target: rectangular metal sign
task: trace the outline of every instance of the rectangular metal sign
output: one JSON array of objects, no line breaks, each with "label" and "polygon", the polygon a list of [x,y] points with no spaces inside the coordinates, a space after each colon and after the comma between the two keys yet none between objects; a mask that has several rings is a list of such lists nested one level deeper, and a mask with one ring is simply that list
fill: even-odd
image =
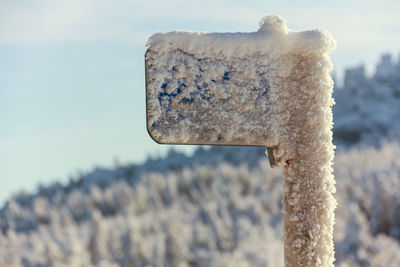
[{"label": "rectangular metal sign", "polygon": [[243,61],[239,64],[233,60],[217,60],[210,58],[200,58],[177,49],[163,52],[156,52],[149,48],[146,54],[146,69],[147,129],[152,138],[158,143],[181,144],[226,145],[247,145],[260,146],[273,145],[272,116],[272,105],[270,97],[271,76],[267,66],[258,65],[255,55],[239,60]]}]

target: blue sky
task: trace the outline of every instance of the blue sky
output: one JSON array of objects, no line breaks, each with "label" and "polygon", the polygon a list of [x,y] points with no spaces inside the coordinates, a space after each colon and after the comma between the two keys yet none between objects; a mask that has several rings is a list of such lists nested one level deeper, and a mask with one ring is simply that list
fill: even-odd
[{"label": "blue sky", "polygon": [[[112,1],[96,0],[76,0],[62,1],[40,0],[1,0],[0,6],[0,203],[13,192],[23,189],[33,190],[38,183],[48,183],[54,181],[65,181],[79,171],[87,171],[96,166],[112,166],[114,158],[118,158],[121,163],[142,162],[149,155],[163,155],[170,146],[157,145],[148,137],[145,126],[145,107],[144,56],[146,39],[154,32],[180,29],[224,32],[257,30],[259,20],[266,14],[278,14],[286,20],[289,27],[294,30],[305,30],[315,28],[327,28],[338,42],[338,46],[331,56],[339,78],[344,67],[366,63],[370,73],[382,52],[389,52],[397,57],[400,50],[400,2],[383,0],[379,1],[300,1],[264,1],[205,1],[117,0]],[[180,150],[191,151],[192,147],[181,147]]]}]

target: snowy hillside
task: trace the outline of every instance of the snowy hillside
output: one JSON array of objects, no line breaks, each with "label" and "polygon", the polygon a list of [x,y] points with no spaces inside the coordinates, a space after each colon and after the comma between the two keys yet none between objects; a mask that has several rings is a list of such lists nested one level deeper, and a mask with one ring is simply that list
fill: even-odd
[{"label": "snowy hillside", "polygon": [[[214,147],[207,149],[199,147],[191,157],[171,150],[165,158],[151,159],[140,165],[133,164],[111,169],[97,169],[70,181],[68,185],[56,184],[39,188],[36,193],[21,193],[10,198],[0,210],[0,266],[283,266],[282,221],[282,180],[281,169],[270,169],[264,148],[246,147]],[[362,67],[346,71],[344,87],[335,90],[335,142],[340,145],[334,163],[338,203],[334,236],[337,262],[335,266],[400,266],[400,145],[396,130],[400,128],[400,63],[393,63],[389,57],[384,56],[374,77],[367,78]]]},{"label": "snowy hillside", "polygon": [[[66,187],[56,186],[41,189],[37,195],[20,195],[11,199],[1,211],[0,266],[103,266],[282,266],[282,225],[281,206],[282,184],[281,170],[270,168],[265,156],[260,157],[262,149],[241,147],[233,148],[219,147],[209,151],[199,150],[193,158],[194,165],[189,164],[189,158],[174,152],[161,162],[149,161],[143,166],[122,167],[112,171],[98,169],[77,182]],[[400,146],[394,143],[383,145],[381,149],[367,148],[338,153],[335,162],[338,204],[335,233],[337,266],[383,266],[398,266],[400,259]],[[135,178],[137,172],[141,173],[139,179]]]}]

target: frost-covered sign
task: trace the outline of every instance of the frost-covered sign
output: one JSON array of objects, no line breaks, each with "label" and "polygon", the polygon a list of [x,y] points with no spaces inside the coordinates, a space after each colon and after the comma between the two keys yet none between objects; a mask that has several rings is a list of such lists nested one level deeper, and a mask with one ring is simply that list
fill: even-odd
[{"label": "frost-covered sign", "polygon": [[213,33],[180,31],[153,34],[147,42],[146,66],[147,130],[157,143],[178,144],[245,145],[273,147],[273,152],[269,151],[277,163],[284,166],[285,180],[284,208],[285,234],[285,262],[287,266],[331,266],[334,259],[332,237],[335,201],[331,195],[335,191],[331,165],[333,157],[332,132],[332,81],[328,73],[332,68],[328,54],[335,48],[335,42],[328,32],[320,30],[293,32],[287,28],[284,20],[277,16],[267,16],[262,19],[258,31],[247,33]]}]

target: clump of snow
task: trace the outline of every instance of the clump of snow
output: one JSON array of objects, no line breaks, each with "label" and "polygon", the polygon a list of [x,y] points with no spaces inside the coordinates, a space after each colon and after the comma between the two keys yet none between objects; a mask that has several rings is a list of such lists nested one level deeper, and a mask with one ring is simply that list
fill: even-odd
[{"label": "clump of snow", "polygon": [[[153,34],[149,39],[146,45],[151,51],[163,54],[178,49],[200,59],[209,58],[223,60],[228,60],[234,58],[243,58],[249,56],[260,55],[268,55],[273,58],[277,58],[289,52],[293,52],[314,53],[315,51],[324,52],[333,50],[336,44],[334,40],[328,32],[323,30],[315,30],[299,32],[294,32],[286,27],[286,23],[281,17],[274,15],[270,15],[261,19],[258,31],[247,33],[238,32],[234,33],[212,33],[204,32],[178,31]],[[160,63],[164,61],[159,60]]]}]

